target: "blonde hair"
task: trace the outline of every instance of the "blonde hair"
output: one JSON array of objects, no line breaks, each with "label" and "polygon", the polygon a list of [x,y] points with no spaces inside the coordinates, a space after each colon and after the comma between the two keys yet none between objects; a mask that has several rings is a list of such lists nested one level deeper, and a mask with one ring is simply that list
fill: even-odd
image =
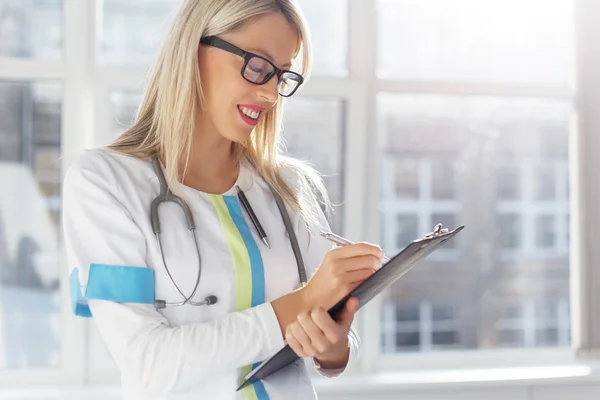
[{"label": "blonde hair", "polygon": [[[238,29],[254,18],[268,13],[279,12],[296,28],[299,38],[297,55],[301,53],[302,63],[301,72],[306,80],[310,77],[311,59],[311,43],[307,24],[295,0],[185,0],[177,14],[149,77],[134,123],[108,147],[113,150],[140,158],[160,156],[164,162],[167,180],[171,188],[183,181],[189,162],[193,137],[195,116],[202,105],[203,96],[198,61],[198,45],[201,37],[219,35]],[[283,108],[281,98],[274,107],[264,114],[247,141],[242,144],[234,143],[235,154],[240,159],[244,157],[253,164],[257,171],[274,189],[292,209],[300,212],[307,224],[318,223],[322,220],[319,208],[314,205],[316,199],[328,215],[331,210],[331,204],[320,175],[305,163],[282,155],[282,141],[280,136]],[[283,167],[298,176],[296,187],[292,188],[285,182],[280,173]]]}]

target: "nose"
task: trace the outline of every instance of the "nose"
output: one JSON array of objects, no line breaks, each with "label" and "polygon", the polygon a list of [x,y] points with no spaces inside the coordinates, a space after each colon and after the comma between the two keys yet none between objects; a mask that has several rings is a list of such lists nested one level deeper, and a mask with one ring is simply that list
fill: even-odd
[{"label": "nose", "polygon": [[275,103],[278,99],[279,95],[278,90],[278,78],[275,74],[269,81],[262,85],[257,85],[259,96],[267,101],[271,103]]}]

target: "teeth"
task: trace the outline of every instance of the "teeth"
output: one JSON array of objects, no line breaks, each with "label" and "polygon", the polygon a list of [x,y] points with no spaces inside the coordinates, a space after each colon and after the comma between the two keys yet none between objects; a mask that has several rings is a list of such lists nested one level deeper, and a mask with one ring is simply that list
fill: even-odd
[{"label": "teeth", "polygon": [[244,107],[239,107],[240,110],[247,116],[253,119],[257,119],[259,117],[260,113],[259,111],[255,111],[248,109]]}]

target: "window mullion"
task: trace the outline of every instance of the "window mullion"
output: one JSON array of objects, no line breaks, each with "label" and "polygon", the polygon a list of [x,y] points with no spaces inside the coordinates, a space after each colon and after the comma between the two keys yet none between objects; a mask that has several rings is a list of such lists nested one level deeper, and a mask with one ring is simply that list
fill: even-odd
[{"label": "window mullion", "polygon": [[[93,73],[94,53],[95,1],[85,1],[65,0],[64,5],[64,48],[63,53],[65,69],[64,88],[64,102],[62,117],[62,178],[80,150],[91,146],[93,135]],[[69,280],[67,274],[63,272],[61,285],[62,341],[62,358],[64,367],[75,382],[85,383],[88,364],[87,354],[88,328],[89,321],[74,318],[69,305]],[[62,253],[60,265],[65,269],[66,261]]]}]

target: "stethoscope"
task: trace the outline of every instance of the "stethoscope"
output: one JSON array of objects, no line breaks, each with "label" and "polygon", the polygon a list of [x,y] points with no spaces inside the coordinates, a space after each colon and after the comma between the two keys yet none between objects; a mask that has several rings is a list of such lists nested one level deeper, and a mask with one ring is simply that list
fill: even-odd
[{"label": "stethoscope", "polygon": [[[218,299],[215,295],[207,296],[203,301],[197,302],[192,300],[196,293],[199,286],[201,274],[201,256],[195,233],[195,223],[190,209],[186,202],[181,197],[174,195],[168,186],[159,161],[157,157],[152,157],[152,164],[160,185],[160,193],[151,203],[150,215],[153,231],[156,236],[164,268],[173,287],[184,300],[177,302],[168,302],[164,300],[156,299],[154,304],[157,309],[162,309],[169,307],[183,306],[187,304],[195,306],[211,305],[217,303]],[[198,271],[194,288],[191,294],[187,296],[183,293],[175,282],[166,263],[160,236],[160,224],[158,208],[161,203],[170,201],[179,205],[183,211],[187,225],[195,245],[198,261]],[[307,284],[306,272],[300,249],[288,212],[282,199],[272,186],[268,185],[274,197],[283,220],[295,258],[301,284]],[[245,209],[259,235],[266,246],[270,248],[264,230],[241,189],[237,187],[239,201]]]}]

